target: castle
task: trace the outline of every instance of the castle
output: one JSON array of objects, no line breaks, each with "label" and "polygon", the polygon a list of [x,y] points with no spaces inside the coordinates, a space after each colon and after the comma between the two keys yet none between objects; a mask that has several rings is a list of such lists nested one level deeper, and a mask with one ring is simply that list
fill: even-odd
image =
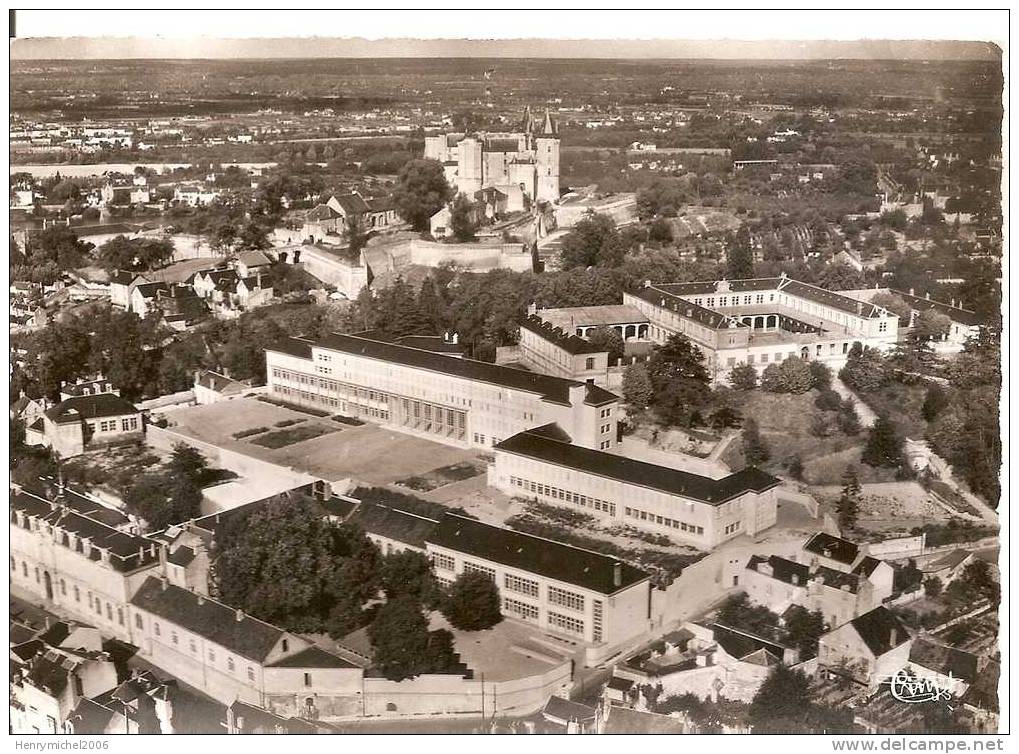
[{"label": "castle", "polygon": [[550,202],[559,199],[559,167],[560,145],[557,128],[546,108],[543,124],[536,121],[527,106],[519,131],[512,133],[446,133],[426,137],[424,157],[441,161],[444,166],[447,181],[459,191],[472,199],[481,199],[487,191],[502,194],[498,198],[508,211],[527,210],[534,202]]}]

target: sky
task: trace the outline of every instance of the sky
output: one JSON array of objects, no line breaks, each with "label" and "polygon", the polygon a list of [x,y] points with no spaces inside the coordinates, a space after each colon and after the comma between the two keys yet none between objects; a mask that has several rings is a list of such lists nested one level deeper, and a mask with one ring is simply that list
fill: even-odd
[{"label": "sky", "polygon": [[658,59],[780,59],[869,59],[1000,60],[1001,50],[991,42],[908,40],[820,40],[788,41],[713,39],[664,40],[612,39],[512,39],[490,40],[468,39],[379,39],[308,37],[232,39],[216,38],[66,37],[13,39],[10,50],[12,60],[69,59],[134,59],[369,58],[422,57]]}]

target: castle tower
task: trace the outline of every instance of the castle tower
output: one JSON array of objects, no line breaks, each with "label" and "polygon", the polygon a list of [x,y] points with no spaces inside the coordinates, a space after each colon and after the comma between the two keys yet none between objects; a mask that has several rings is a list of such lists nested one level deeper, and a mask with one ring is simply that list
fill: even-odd
[{"label": "castle tower", "polygon": [[560,142],[555,125],[547,108],[546,109],[544,123],[542,128],[535,138],[537,184],[535,200],[540,201],[557,201],[560,195],[559,185],[560,169]]},{"label": "castle tower", "polygon": [[474,136],[467,136],[458,144],[459,148],[456,185],[458,191],[473,199],[474,193],[483,187],[483,166],[482,143],[480,139]]}]

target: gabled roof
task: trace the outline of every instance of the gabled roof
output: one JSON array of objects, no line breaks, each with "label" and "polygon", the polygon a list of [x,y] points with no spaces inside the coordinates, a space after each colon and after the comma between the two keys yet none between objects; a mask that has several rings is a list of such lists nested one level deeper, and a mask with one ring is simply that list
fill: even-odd
[{"label": "gabled roof", "polygon": [[361,667],[316,646],[310,646],[292,655],[271,663],[268,667],[291,668],[327,668],[338,669],[347,668],[352,669]]},{"label": "gabled roof", "polygon": [[985,323],[975,312],[955,306],[923,297],[910,294],[890,288],[889,292],[901,298],[912,308],[918,311],[933,310],[949,317],[952,321],[969,326],[977,326]]},{"label": "gabled roof", "polygon": [[55,423],[60,424],[80,421],[84,419],[92,419],[135,414],[139,413],[137,408],[127,400],[117,395],[110,393],[103,393],[96,395],[70,397],[62,401],[45,412],[46,416]]},{"label": "gabled roof", "polygon": [[239,254],[237,258],[237,263],[242,264],[248,267],[253,267],[270,266],[273,262],[262,250],[249,250]]},{"label": "gabled roof", "polygon": [[359,194],[354,193],[334,195],[331,200],[337,203],[347,215],[358,215],[363,214],[369,211],[369,206]]},{"label": "gabled roof", "polygon": [[321,221],[334,219],[341,215],[326,204],[318,204],[305,214],[305,221]]},{"label": "gabled roof", "polygon": [[775,555],[765,557],[754,554],[748,561],[746,569],[758,572],[760,564],[765,563],[771,567],[772,571],[771,578],[793,585],[805,587],[810,577],[810,569],[806,565]]},{"label": "gabled roof", "polygon": [[236,654],[261,664],[286,634],[284,630],[243,613],[238,617],[238,611],[214,600],[174,585],[166,583],[154,576],[149,576],[130,600],[133,606],[199,635],[207,640]]},{"label": "gabled roof", "polygon": [[866,555],[854,569],[852,573],[861,576],[868,577],[881,565],[883,561]]},{"label": "gabled roof", "polygon": [[848,565],[853,564],[858,556],[860,551],[856,544],[848,540],[823,532],[818,532],[810,537],[803,547],[804,550],[836,561]]},{"label": "gabled roof", "polygon": [[[426,541],[430,544],[573,585],[599,593],[609,595],[649,579],[648,574],[618,559],[580,548],[451,514],[445,514]],[[615,575],[618,570],[619,584],[615,583]]]},{"label": "gabled roof", "polygon": [[978,657],[968,652],[939,643],[927,636],[919,636],[914,641],[910,649],[909,658],[910,662],[945,676],[951,676],[971,683],[977,678]]},{"label": "gabled roof", "polygon": [[645,487],[715,505],[720,505],[746,492],[762,492],[779,485],[780,480],[755,467],[749,467],[717,480],[704,476],[628,458],[611,453],[586,448],[551,438],[547,432],[535,433],[528,430],[511,437],[494,446],[496,450],[511,453],[631,484]]},{"label": "gabled roof", "polygon": [[599,353],[605,353],[605,350],[597,347],[587,340],[567,332],[534,315],[528,315],[520,324],[521,329],[525,329],[572,355],[577,355]]},{"label": "gabled roof", "polygon": [[882,606],[880,606],[855,618],[849,623],[864,642],[875,657],[879,657],[906,642],[911,638],[905,627],[892,612]]},{"label": "gabled roof", "polygon": [[788,646],[776,637],[763,637],[745,630],[716,623],[712,625],[713,638],[726,653],[735,658],[741,660],[763,649],[777,657],[782,658]]},{"label": "gabled roof", "polygon": [[74,734],[79,735],[96,735],[106,733],[110,722],[117,713],[113,710],[86,697],[82,697],[66,720],[73,725]]},{"label": "gabled roof", "polygon": [[235,394],[244,391],[246,387],[243,383],[211,370],[204,370],[198,376],[196,383],[198,385],[222,394]]},{"label": "gabled roof", "polygon": [[356,525],[367,533],[393,540],[424,551],[426,541],[438,524],[437,520],[399,509],[399,501],[394,501],[392,505],[370,502],[361,502],[346,522]]},{"label": "gabled roof", "polygon": [[576,720],[582,722],[594,720],[597,714],[596,709],[587,705],[571,701],[561,697],[553,695],[548,700],[543,710],[543,714],[548,720],[569,722]]}]

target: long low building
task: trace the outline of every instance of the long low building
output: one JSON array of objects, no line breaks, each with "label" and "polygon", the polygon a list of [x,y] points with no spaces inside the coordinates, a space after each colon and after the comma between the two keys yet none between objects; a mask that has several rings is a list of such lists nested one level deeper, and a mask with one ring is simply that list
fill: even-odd
[{"label": "long low building", "polygon": [[615,648],[649,630],[651,617],[650,578],[648,574],[628,564],[602,554],[453,514],[445,514],[426,539],[426,550],[438,579],[447,584],[463,572],[478,572],[489,576],[499,588],[504,616],[533,624],[552,633],[564,635],[589,644]]},{"label": "long low building", "polygon": [[752,466],[718,480],[571,444],[565,435],[556,425],[547,425],[512,436],[494,447],[495,462],[489,467],[488,484],[511,496],[536,499],[549,504],[580,509],[599,519],[665,535],[706,551],[725,541],[744,534],[752,536],[775,524],[777,514],[776,489],[780,480]]},{"label": "long low building", "polygon": [[353,335],[331,334],[318,340],[291,337],[265,350],[267,379],[271,395],[289,402],[361,418],[458,447],[490,447],[527,428],[557,422],[578,445],[607,450],[617,443],[618,396],[591,383],[555,377]]},{"label": "long low building", "polygon": [[662,343],[675,333],[687,336],[704,354],[707,368],[715,382],[724,382],[735,365],[745,363],[761,369],[790,357],[823,361],[836,368],[844,362],[853,343],[858,341],[868,346],[889,350],[898,340],[898,316],[882,307],[783,276],[774,278],[725,280],[653,285],[649,280],[641,289],[624,292],[622,302],[639,310],[650,320],[649,336],[652,341]]}]

